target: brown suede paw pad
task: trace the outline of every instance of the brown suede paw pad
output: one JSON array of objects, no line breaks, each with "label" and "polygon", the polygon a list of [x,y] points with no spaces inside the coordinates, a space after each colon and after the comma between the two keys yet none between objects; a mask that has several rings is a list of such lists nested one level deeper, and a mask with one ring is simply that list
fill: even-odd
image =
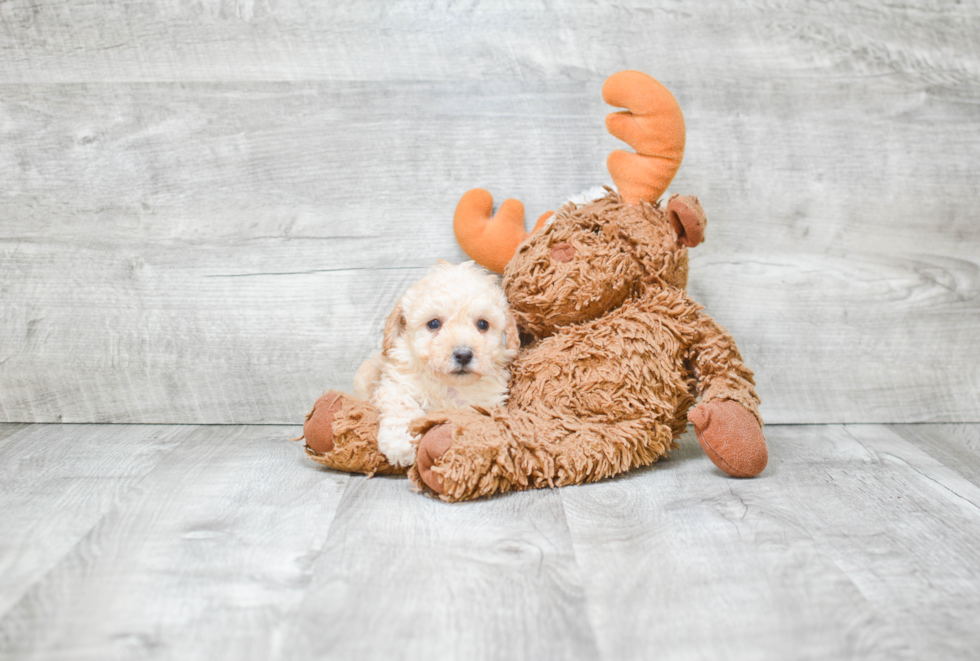
[{"label": "brown suede paw pad", "polygon": [[448,424],[442,424],[430,428],[422,437],[418,446],[416,461],[419,477],[424,484],[438,494],[443,494],[445,489],[442,478],[432,470],[436,463],[452,445],[452,426]]},{"label": "brown suede paw pad", "polygon": [[335,415],[341,407],[341,393],[330,391],[320,397],[314,405],[312,410],[308,413],[303,429],[303,437],[308,447],[317,455],[323,455],[329,452],[334,448],[332,427]]},{"label": "brown suede paw pad", "polygon": [[760,426],[753,414],[740,404],[729,400],[722,400],[702,404],[691,410],[688,415],[689,420],[693,423],[699,443],[707,455],[718,468],[733,476],[745,478],[757,475],[766,467],[768,460],[767,446]]}]

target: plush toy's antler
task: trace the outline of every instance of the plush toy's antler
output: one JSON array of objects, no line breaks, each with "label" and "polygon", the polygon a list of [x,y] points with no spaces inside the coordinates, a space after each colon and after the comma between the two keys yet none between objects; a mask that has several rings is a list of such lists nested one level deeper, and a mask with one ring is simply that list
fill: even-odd
[{"label": "plush toy's antler", "polygon": [[659,200],[679,168],[683,155],[685,143],[685,126],[683,116],[676,99],[662,84],[646,74],[636,71],[622,71],[609,77],[603,86],[602,95],[606,103],[628,110],[609,114],[606,119],[606,126],[611,134],[627,143],[636,150],[636,154],[620,150],[613,151],[607,159],[607,167],[624,201],[632,205]]},{"label": "plush toy's antler", "polygon": [[[607,161],[608,169],[624,201],[632,205],[656,201],[663,194],[681,164],[685,141],[685,125],[679,106],[669,91],[657,81],[644,73],[633,71],[622,71],[608,78],[602,89],[603,98],[610,104],[628,110],[607,115],[606,124],[611,134],[634,147],[636,154],[618,150],[611,153]],[[458,243],[470,257],[490,270],[501,273],[527,235],[524,228],[524,208],[522,202],[508,198],[491,218],[493,198],[485,189],[471,189],[460,199],[454,217],[454,229]],[[547,212],[539,218],[533,231],[542,227],[553,212]]]},{"label": "plush toy's antler", "polygon": [[[458,242],[465,252],[479,264],[497,273],[502,273],[506,265],[515,253],[518,246],[528,235],[524,228],[524,205],[516,199],[506,199],[495,214],[491,217],[493,202],[491,194],[483,189],[471,189],[464,194],[457,206],[454,217],[454,231]],[[533,231],[539,229],[553,212],[547,212],[539,218]]]}]

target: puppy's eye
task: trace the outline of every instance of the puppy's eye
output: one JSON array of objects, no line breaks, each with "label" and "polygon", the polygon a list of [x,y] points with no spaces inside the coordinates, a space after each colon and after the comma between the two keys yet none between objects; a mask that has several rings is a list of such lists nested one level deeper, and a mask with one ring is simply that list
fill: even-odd
[{"label": "puppy's eye", "polygon": [[432,319],[426,324],[427,328],[434,331],[439,329],[441,326],[440,320],[436,319]]},{"label": "puppy's eye", "polygon": [[490,324],[486,320],[480,319],[476,325],[481,332],[485,332],[489,330]]}]

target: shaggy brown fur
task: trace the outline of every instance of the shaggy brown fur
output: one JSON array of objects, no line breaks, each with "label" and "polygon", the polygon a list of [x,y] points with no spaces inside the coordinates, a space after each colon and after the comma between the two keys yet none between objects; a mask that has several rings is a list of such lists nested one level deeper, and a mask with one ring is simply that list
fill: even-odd
[{"label": "shaggy brown fur", "polygon": [[379,414],[376,408],[369,403],[342,393],[331,391],[321,396],[307,415],[304,425],[304,435],[294,440],[306,440],[306,450],[311,459],[325,466],[342,471],[370,474],[404,474],[408,469],[391,465],[377,447],[377,436],[379,425]]},{"label": "shaggy brown fur", "polygon": [[[672,447],[690,419],[703,450],[718,467],[733,476],[750,477],[762,471],[768,459],[752,372],[744,365],[731,336],[687,297],[688,249],[703,241],[706,220],[697,198],[674,196],[664,210],[656,203],[680,166],[684,142],[684,120],[671,93],[642,72],[626,71],[612,75],[603,85],[603,98],[612,105],[628,109],[607,116],[609,131],[633,146],[637,153],[613,152],[608,169],[620,190],[586,205],[565,205],[544,228],[545,213],[531,235],[524,233],[523,204],[507,199],[492,218],[492,196],[480,188],[465,193],[453,219],[458,242],[479,263],[504,274],[503,287],[523,333],[529,338],[511,369],[509,404],[504,408],[437,412],[415,421],[412,430],[420,436],[416,464],[408,471],[414,483],[451,502],[514,490],[590,482],[655,462]],[[309,415],[303,431],[315,460],[341,470],[371,473],[391,470],[376,448],[377,413],[369,404],[332,392]]]},{"label": "shaggy brown fur", "polygon": [[[440,425],[450,425],[452,443],[441,452],[430,452],[424,435],[420,449],[433,458],[431,467],[414,466],[409,473],[416,485],[430,487],[446,500],[462,500],[512,490],[591,482],[654,462],[666,453],[686,427],[688,411],[699,394],[704,405],[719,400],[739,402],[761,426],[751,370],[744,365],[732,339],[686,295],[688,256],[664,209],[652,204],[627,205],[611,190],[607,196],[588,205],[563,207],[549,227],[525,240],[505,269],[504,288],[521,328],[535,337],[513,364],[509,405],[504,410],[436,412],[415,424],[419,434],[442,432]],[[704,217],[695,198],[675,200],[672,204]],[[569,244],[575,257],[569,261],[553,258],[555,245]]]},{"label": "shaggy brown fur", "polygon": [[[439,412],[416,421],[414,431],[422,436],[418,463],[408,471],[415,485],[435,491],[445,500],[463,500],[513,490],[591,482],[655,462],[669,450],[686,427],[688,412],[700,395],[699,439],[714,462],[732,475],[752,476],[765,466],[765,447],[760,430],[746,452],[741,436],[752,436],[761,425],[751,371],[744,365],[733,340],[686,295],[688,256],[666,211],[655,204],[627,205],[611,190],[607,196],[587,205],[563,207],[550,225],[523,242],[505,270],[504,289],[524,331],[533,337],[512,366],[509,405],[500,409]],[[308,417],[304,430],[310,445],[328,450],[310,453],[317,462],[341,470],[373,474],[400,472],[386,463],[376,446],[377,411],[367,402],[335,393],[324,396]],[[670,209],[692,212],[705,223],[695,198],[676,198]],[[723,438],[704,439],[708,420]],[[712,407],[713,402],[735,403],[745,418],[725,407]],[[555,246],[563,246],[558,258],[553,255]]]}]

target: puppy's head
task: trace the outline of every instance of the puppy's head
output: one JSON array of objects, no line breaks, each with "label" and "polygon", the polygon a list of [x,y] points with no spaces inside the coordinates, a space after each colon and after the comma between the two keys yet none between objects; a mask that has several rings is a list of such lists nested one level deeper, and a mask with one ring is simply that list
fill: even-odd
[{"label": "puppy's head", "polygon": [[471,262],[456,265],[440,261],[430,273],[405,292],[386,322],[383,345],[384,355],[411,366],[412,370],[424,372],[450,385],[468,385],[497,370],[505,369],[516,354],[520,342],[517,328],[497,278]]}]

